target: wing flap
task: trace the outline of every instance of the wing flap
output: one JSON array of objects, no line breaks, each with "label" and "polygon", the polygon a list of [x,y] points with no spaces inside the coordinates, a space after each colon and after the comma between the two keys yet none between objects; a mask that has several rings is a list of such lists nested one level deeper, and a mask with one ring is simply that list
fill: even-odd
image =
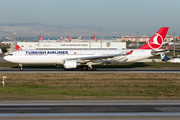
[{"label": "wing flap", "polygon": [[100,60],[102,60],[110,58],[118,57],[123,56],[127,56],[131,54],[132,54],[133,50],[132,50],[128,52],[123,54],[123,53],[111,55],[108,55],[94,56],[83,57],[68,59],[69,60],[76,60],[81,63],[87,62],[91,62],[89,61],[94,62]]}]

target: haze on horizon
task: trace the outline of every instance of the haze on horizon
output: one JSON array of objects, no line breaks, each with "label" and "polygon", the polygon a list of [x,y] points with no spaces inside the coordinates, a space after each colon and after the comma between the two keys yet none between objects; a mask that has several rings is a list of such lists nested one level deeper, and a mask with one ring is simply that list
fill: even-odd
[{"label": "haze on horizon", "polygon": [[118,0],[0,0],[1,5],[0,10],[1,16],[0,23],[27,23],[36,22],[51,26],[74,27],[87,27],[100,29],[104,29],[116,31],[134,31],[155,32],[162,26],[166,27],[170,27],[169,35],[174,33],[172,32],[176,32],[176,35],[180,35],[179,25],[180,17],[179,18],[180,8],[179,10],[180,1],[178,0]]}]

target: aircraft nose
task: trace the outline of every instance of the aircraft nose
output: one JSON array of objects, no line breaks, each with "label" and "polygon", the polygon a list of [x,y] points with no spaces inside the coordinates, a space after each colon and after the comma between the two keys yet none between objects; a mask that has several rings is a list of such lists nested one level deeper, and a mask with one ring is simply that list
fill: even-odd
[{"label": "aircraft nose", "polygon": [[7,61],[8,61],[8,56],[5,56],[3,59]]}]

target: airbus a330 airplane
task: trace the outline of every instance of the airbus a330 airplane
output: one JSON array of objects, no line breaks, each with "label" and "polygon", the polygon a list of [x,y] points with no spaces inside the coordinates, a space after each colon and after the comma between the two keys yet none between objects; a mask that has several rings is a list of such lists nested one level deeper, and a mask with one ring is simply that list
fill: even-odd
[{"label": "airbus a330 airplane", "polygon": [[17,63],[20,65],[20,70],[24,70],[22,64],[58,64],[63,65],[65,69],[74,68],[75,68],[79,65],[82,66],[82,70],[97,70],[92,66],[94,65],[106,63],[121,63],[132,62],[147,58],[161,53],[167,51],[166,49],[161,49],[162,44],[168,31],[169,27],[163,27],[159,29],[159,30],[146,44],[139,48],[134,50],[130,49],[109,50],[22,50],[17,44],[16,49],[17,47],[18,51],[11,52],[11,53],[4,57],[4,59],[10,62]]}]

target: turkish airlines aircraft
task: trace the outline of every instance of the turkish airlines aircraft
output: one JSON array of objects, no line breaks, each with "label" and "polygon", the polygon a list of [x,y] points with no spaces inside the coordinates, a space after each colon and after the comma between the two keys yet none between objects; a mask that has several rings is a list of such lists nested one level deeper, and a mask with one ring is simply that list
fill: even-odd
[{"label": "turkish airlines aircraft", "polygon": [[134,50],[130,49],[109,50],[21,50],[21,48],[17,45],[16,47],[18,51],[11,52],[11,53],[4,57],[4,59],[10,62],[17,63],[20,65],[20,70],[23,70],[22,64],[53,64],[62,65],[67,69],[71,68],[75,68],[79,65],[82,66],[82,70],[97,70],[92,66],[94,65],[106,63],[121,63],[132,62],[147,58],[156,55],[160,54],[163,52],[168,51],[165,49],[161,49],[162,44],[169,28],[170,27],[162,27],[146,44],[139,48]]},{"label": "turkish airlines aircraft", "polygon": [[70,43],[71,40],[68,35],[67,37]]},{"label": "turkish airlines aircraft", "polygon": [[62,36],[59,41],[60,43],[62,40]]},{"label": "turkish airlines aircraft", "polygon": [[93,37],[96,42],[98,41],[96,37],[95,36],[94,34]]},{"label": "turkish airlines aircraft", "polygon": [[15,38],[13,42],[16,42],[17,40],[17,38]]},{"label": "turkish airlines aircraft", "polygon": [[43,37],[42,39],[41,35],[39,35],[40,41],[43,41]]}]

